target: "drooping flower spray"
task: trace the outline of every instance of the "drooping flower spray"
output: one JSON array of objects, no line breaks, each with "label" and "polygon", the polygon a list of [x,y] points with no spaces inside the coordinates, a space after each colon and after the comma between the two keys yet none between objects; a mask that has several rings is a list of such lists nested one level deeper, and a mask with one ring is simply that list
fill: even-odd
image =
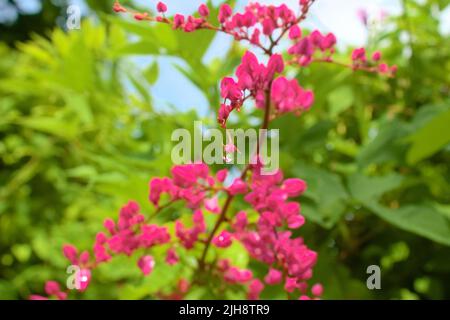
[{"label": "drooping flower spray", "polygon": [[[301,237],[293,237],[293,230],[300,228],[305,222],[299,202],[291,200],[300,196],[307,188],[306,182],[297,178],[285,178],[280,170],[267,174],[261,174],[262,161],[258,147],[253,162],[244,167],[239,177],[233,179],[228,185],[224,182],[231,176],[226,168],[214,173],[203,163],[176,165],[171,169],[171,177],[153,178],[150,182],[149,201],[155,206],[155,213],[150,217],[143,216],[137,203],[131,201],[121,209],[117,220],[107,219],[104,223],[104,231],[97,233],[91,254],[87,251],[80,252],[72,245],[65,245],[63,249],[64,256],[72,263],[79,266],[80,291],[87,290],[96,267],[111,260],[116,255],[131,255],[142,248],[145,252],[136,263],[144,276],[151,274],[162,262],[171,266],[182,263],[179,250],[188,250],[196,259],[191,279],[180,278],[174,285],[172,295],[160,293],[159,298],[183,298],[192,287],[205,285],[205,277],[210,277],[222,282],[224,287],[236,285],[246,289],[248,299],[258,299],[266,286],[282,285],[289,298],[307,299],[321,297],[323,290],[322,284],[309,284],[317,258],[317,253],[310,249]],[[174,29],[186,32],[193,32],[201,29],[228,34],[236,41],[247,43],[252,49],[245,53],[235,75],[223,78],[219,85],[222,101],[218,106],[218,124],[225,129],[230,113],[239,111],[246,101],[253,101],[255,107],[262,110],[261,129],[268,129],[272,120],[287,113],[300,114],[307,111],[314,104],[314,94],[312,90],[302,87],[295,78],[291,79],[285,75],[285,68],[305,68],[314,63],[333,63],[356,70],[361,70],[392,76],[397,68],[384,63],[380,52],[374,52],[369,60],[363,47],[354,50],[349,64],[334,61],[336,38],[332,33],[324,34],[317,30],[306,35],[299,24],[305,19],[315,0],[299,0],[299,14],[283,4],[279,6],[252,3],[246,6],[243,12],[235,13],[228,4],[221,4],[217,18],[220,25],[210,23],[210,9],[203,3],[196,14],[187,16],[178,13],[169,18],[167,5],[161,2],[156,5],[156,16],[146,12],[137,12],[124,7],[117,1],[112,9],[118,13],[131,14],[137,21],[168,24]],[[221,250],[229,247],[236,241],[243,245],[252,259],[266,265],[267,275],[258,278],[252,270],[239,268],[227,259],[219,259],[210,249]],[[174,230],[151,221],[153,217],[176,202],[183,202],[192,213],[190,221],[175,220]],[[48,281],[44,289],[50,298],[65,299],[70,292],[64,292],[56,282]],[[167,251],[164,261],[157,261],[152,255],[152,249],[157,245]],[[235,211],[232,204],[235,197],[242,197],[249,208]],[[289,41],[290,45],[285,56],[278,52],[280,41]],[[253,50],[267,56],[267,63],[260,62]],[[207,224],[206,214],[215,217],[213,224]],[[256,213],[258,217],[250,219],[248,211]],[[43,299],[47,297],[32,295],[30,299]]]}]

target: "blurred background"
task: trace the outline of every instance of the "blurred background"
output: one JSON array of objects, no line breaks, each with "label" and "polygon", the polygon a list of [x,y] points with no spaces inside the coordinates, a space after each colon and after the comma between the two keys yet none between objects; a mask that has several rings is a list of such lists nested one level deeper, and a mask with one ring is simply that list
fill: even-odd
[{"label": "blurred background", "polygon": [[[204,31],[188,34],[176,32],[165,26],[139,23],[111,11],[113,0],[0,0],[0,299],[26,299],[29,294],[42,292],[44,280],[55,279],[64,283],[66,262],[61,253],[62,243],[75,243],[80,249],[90,249],[93,237],[106,217],[115,217],[121,205],[131,199],[136,199],[147,213],[153,211],[147,200],[149,178],[168,174],[170,169],[171,133],[176,128],[193,128],[193,121],[201,118],[206,126],[214,127],[219,100],[218,83],[222,77],[232,74],[246,48],[231,42],[227,37]],[[294,71],[301,85],[315,90],[316,101],[311,111],[299,117],[286,116],[273,123],[271,127],[280,128],[280,161],[286,176],[303,178],[310,185],[307,193],[300,199],[307,222],[298,232],[320,255],[313,279],[325,285],[324,299],[450,299],[450,1],[446,0],[317,0],[304,28],[336,33],[338,40],[337,60],[348,61],[352,47],[365,46],[371,52],[379,49],[388,63],[398,65],[397,77],[391,79],[343,69],[332,65],[317,65]],[[92,285],[82,298],[140,299],[152,298],[157,290],[174,282],[175,272],[162,271],[143,280],[133,258],[118,258],[97,270]],[[230,120],[233,127],[257,127],[260,113],[249,108]],[[169,14],[194,12],[201,1],[168,0]],[[367,267],[374,264],[382,267],[381,290],[367,290]],[[67,30],[69,5],[78,7],[82,16],[79,29]],[[157,0],[121,1],[138,9],[154,9]],[[195,292],[190,298],[216,298],[207,292]],[[265,293],[265,299],[285,298],[274,291]],[[168,220],[177,212],[169,212],[161,221]],[[236,7],[243,7],[247,1],[237,1]],[[283,1],[295,7],[297,1]],[[282,1],[262,1],[278,4]]]}]

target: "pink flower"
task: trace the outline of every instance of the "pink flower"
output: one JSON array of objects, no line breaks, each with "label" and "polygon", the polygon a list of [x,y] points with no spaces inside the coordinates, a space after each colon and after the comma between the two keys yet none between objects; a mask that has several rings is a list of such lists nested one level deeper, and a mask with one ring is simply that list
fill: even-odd
[{"label": "pink flower", "polygon": [[170,265],[174,265],[179,262],[179,257],[177,253],[174,248],[170,248],[167,252],[166,259],[166,263]]},{"label": "pink flower", "polygon": [[61,290],[60,291],[60,287],[58,283],[54,281],[47,281],[45,284],[45,292],[49,295],[54,295],[58,294]]},{"label": "pink flower", "polygon": [[102,244],[106,243],[107,239],[106,235],[102,232],[98,232],[96,235],[96,243],[101,244]]},{"label": "pink flower", "polygon": [[78,250],[73,245],[67,244],[63,246],[63,253],[66,258],[73,264],[75,265],[78,264]]},{"label": "pink flower", "polygon": [[188,281],[185,279],[183,278],[179,280],[178,285],[178,290],[182,293],[186,293],[189,289],[190,285]]},{"label": "pink flower", "polygon": [[225,128],[226,124],[226,122],[232,110],[235,108],[230,105],[225,104],[221,104],[221,105],[218,112],[218,116],[217,118],[218,122],[221,127]]},{"label": "pink flower", "polygon": [[183,15],[179,14],[175,14],[173,21],[173,29],[177,29],[183,26],[185,19]]},{"label": "pink flower", "polygon": [[90,282],[91,278],[91,271],[88,269],[84,268],[79,270],[76,275],[76,279],[79,286],[78,290],[82,292],[86,290]]},{"label": "pink flower", "polygon": [[230,267],[225,271],[224,276],[224,280],[228,282],[233,284],[236,283],[240,283],[242,284],[247,282],[251,280],[253,276],[252,272],[250,270],[244,269],[239,269],[236,267]]},{"label": "pink flower", "polygon": [[314,284],[311,289],[312,294],[317,297],[318,297],[322,296],[323,292],[323,286],[320,284]]},{"label": "pink flower", "polygon": [[229,269],[231,265],[230,264],[230,260],[228,259],[220,259],[219,261],[218,259],[217,266],[219,271],[224,272]]},{"label": "pink flower", "polygon": [[204,4],[201,4],[199,7],[198,11],[199,13],[202,17],[206,17],[209,16],[209,11],[208,7]]},{"label": "pink flower", "polygon": [[197,163],[199,164],[194,164],[180,165],[174,166],[171,171],[173,178],[173,182],[177,187],[187,188],[191,187],[198,182],[199,179],[207,179],[209,169],[207,165],[203,163]]},{"label": "pink flower", "polygon": [[180,240],[182,245],[187,249],[192,249],[195,243],[198,239],[198,235],[206,230],[206,226],[202,212],[199,210],[195,210],[193,217],[193,224],[194,224],[193,228],[187,229],[181,222],[177,220],[175,224],[175,231],[176,235]]},{"label": "pink flower", "polygon": [[233,104],[233,102],[239,103],[241,98],[242,98],[243,94],[240,88],[233,78],[228,77],[224,77],[226,78],[223,78],[220,85],[222,98],[230,100]]},{"label": "pink flower", "polygon": [[218,198],[219,197],[215,196],[214,197],[207,199],[204,200],[205,209],[213,213],[219,213],[220,211],[219,205],[218,202]]},{"label": "pink flower", "polygon": [[28,299],[31,300],[49,300],[49,298],[39,295],[30,295]]},{"label": "pink flower", "polygon": [[82,265],[84,265],[88,263],[89,261],[89,252],[87,251],[83,251],[80,255],[79,259],[79,263]]},{"label": "pink flower", "polygon": [[104,245],[97,242],[94,245],[93,249],[96,262],[99,263],[109,261],[111,258],[112,257],[108,254],[106,249]]},{"label": "pink flower", "polygon": [[381,58],[381,52],[379,51],[375,51],[372,56],[372,60],[375,61],[379,61]]},{"label": "pink flower", "polygon": [[383,63],[381,63],[378,67],[379,72],[382,73],[387,73],[389,72],[389,68],[387,64]]},{"label": "pink flower", "polygon": [[274,285],[280,283],[282,279],[282,272],[273,268],[270,268],[268,273],[264,279],[265,282],[270,285]]},{"label": "pink flower", "polygon": [[216,179],[220,182],[224,182],[228,174],[228,170],[226,169],[221,169],[223,170],[219,170],[216,174]]},{"label": "pink flower", "polygon": [[337,41],[335,35],[332,33],[328,33],[322,41],[321,48],[323,50],[330,49],[335,45]]},{"label": "pink flower", "polygon": [[256,45],[260,45],[260,31],[259,29],[255,29],[252,34],[250,41],[252,44]]},{"label": "pink flower", "polygon": [[249,300],[258,300],[259,298],[260,293],[262,292],[264,288],[264,284],[258,279],[254,279],[250,284],[248,288],[248,292],[247,297]]},{"label": "pink flower", "polygon": [[278,54],[273,54],[269,59],[268,66],[267,64],[268,77],[271,78],[273,77],[274,73],[282,73],[284,69],[284,64],[282,56]]},{"label": "pink flower", "polygon": [[213,238],[212,243],[216,246],[220,248],[224,248],[229,247],[232,243],[232,237],[231,233],[225,230],[224,230],[217,236]]},{"label": "pink flower", "polygon": [[243,194],[247,192],[247,184],[239,178],[236,178],[233,182],[227,189],[227,190],[231,196],[232,195]]},{"label": "pink flower", "polygon": [[356,48],[358,49],[354,49],[352,53],[352,60],[354,61],[358,61],[365,62],[366,60],[366,53],[365,48]]},{"label": "pink flower", "polygon": [[206,229],[206,225],[205,223],[203,214],[201,210],[196,210],[193,215],[193,219],[194,227],[195,230],[200,233],[205,231]]},{"label": "pink flower", "polygon": [[153,257],[149,255],[144,255],[139,259],[137,264],[140,269],[145,276],[149,275],[152,271],[154,267],[155,263],[155,261]]},{"label": "pink flower", "polygon": [[396,73],[398,69],[397,65],[394,65],[390,67],[390,70],[392,74],[395,74]]},{"label": "pink flower", "polygon": [[134,19],[139,21],[143,20],[148,17],[148,13],[137,13],[135,14],[134,15]]},{"label": "pink flower", "polygon": [[263,29],[263,33],[266,35],[271,35],[273,32],[275,28],[275,24],[274,23],[271,19],[267,18],[262,22]]},{"label": "pink flower", "polygon": [[285,283],[284,288],[287,292],[292,293],[297,287],[297,280],[295,278],[289,277],[287,278]]},{"label": "pink flower", "polygon": [[166,4],[165,4],[162,2],[158,2],[157,5],[157,11],[160,13],[165,13],[167,11],[167,7]]},{"label": "pink flower", "polygon": [[127,10],[123,7],[116,1],[113,6],[113,11],[117,12],[115,13],[123,12],[127,12]]},{"label": "pink flower", "polygon": [[297,25],[293,25],[289,30],[289,37],[290,39],[294,39],[301,38],[302,33],[300,27]]},{"label": "pink flower", "polygon": [[297,55],[301,57],[306,57],[310,59],[314,52],[314,45],[312,41],[311,36],[309,37],[305,37],[288,49],[288,53],[292,55]]},{"label": "pink flower", "polygon": [[237,213],[234,224],[232,226],[234,229],[235,230],[239,232],[239,231],[243,231],[246,227],[248,223],[247,215],[245,211],[241,211]]},{"label": "pink flower", "polygon": [[167,227],[161,227],[155,224],[147,224],[141,226],[141,234],[137,235],[131,235],[128,240],[124,239],[128,247],[133,250],[134,247],[139,247],[149,248],[156,245],[160,244],[164,244],[170,241],[170,235],[168,232]]},{"label": "pink flower", "polygon": [[297,178],[290,178],[283,181],[282,187],[287,193],[289,197],[296,197],[300,195],[305,191],[307,186],[305,181]]},{"label": "pink flower", "polygon": [[114,234],[115,232],[115,222],[111,219],[109,218],[104,221],[104,227],[111,233],[109,234]]},{"label": "pink flower", "polygon": [[299,203],[295,202],[286,202],[284,203],[280,203],[279,206],[280,216],[286,219],[289,228],[294,229],[298,228],[299,227],[304,224],[304,217],[300,215],[300,207]]},{"label": "pink flower", "polygon": [[66,300],[68,295],[66,294],[68,293],[64,292],[61,291],[56,294],[57,299],[62,300]]},{"label": "pink flower", "polygon": [[[49,296],[53,296],[60,300],[66,300],[67,298],[67,293],[62,291],[61,291],[60,287],[58,283],[54,281],[47,281],[45,285],[45,291]],[[36,295],[32,295],[28,298],[31,300],[47,300],[48,298]]]},{"label": "pink flower", "polygon": [[293,214],[286,217],[286,221],[288,225],[288,227],[292,229],[296,229],[302,226],[305,222],[305,220],[303,216],[299,214]]},{"label": "pink flower", "polygon": [[230,6],[229,5],[225,3],[220,6],[219,11],[218,19],[220,23],[224,23],[232,14],[232,10]]}]

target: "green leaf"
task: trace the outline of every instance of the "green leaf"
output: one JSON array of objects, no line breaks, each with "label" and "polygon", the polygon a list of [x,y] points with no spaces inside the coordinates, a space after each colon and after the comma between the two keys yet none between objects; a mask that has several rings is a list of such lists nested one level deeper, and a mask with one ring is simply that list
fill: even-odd
[{"label": "green leaf", "polygon": [[328,97],[328,101],[330,105],[330,112],[332,117],[334,117],[351,107],[354,102],[354,97],[352,88],[349,86],[340,86],[334,90],[329,93]]},{"label": "green leaf", "polygon": [[308,198],[309,201],[302,200],[302,213],[308,218],[326,228],[331,228],[342,216],[346,207],[346,202],[348,199],[348,194],[344,187],[340,177],[336,174],[314,167],[306,165],[302,165],[294,169],[294,173],[306,181],[308,186],[307,190],[304,195],[304,198]]},{"label": "green leaf", "polygon": [[29,244],[16,244],[11,247],[11,250],[15,257],[22,263],[26,262],[29,258],[31,254],[31,248]]},{"label": "green leaf", "polygon": [[396,188],[400,186],[404,178],[401,175],[394,173],[383,176],[369,177],[359,173],[357,173],[348,177],[348,183],[349,189],[353,197],[359,201],[363,203],[369,202],[373,200],[373,199],[377,199],[386,192]]},{"label": "green leaf", "polygon": [[365,205],[382,219],[402,229],[416,234],[441,244],[450,246],[450,220],[445,217],[442,213],[431,207],[423,205],[409,205],[396,209],[387,208],[374,202]]},{"label": "green leaf", "polygon": [[310,148],[321,147],[326,143],[326,141],[329,132],[334,125],[334,122],[327,120],[323,120],[325,121],[320,121],[315,124],[307,129],[302,133],[298,139],[297,144],[301,146],[304,151],[310,152]]},{"label": "green leaf", "polygon": [[148,89],[141,81],[140,82],[138,77],[134,75],[129,73],[128,76],[131,82],[136,89],[144,100],[149,103],[150,103],[151,99],[151,97],[148,91]]},{"label": "green leaf", "polygon": [[159,74],[159,66],[157,62],[158,61],[154,61],[145,71],[144,69],[143,75],[145,78],[149,83],[149,84],[153,84],[157,81]]},{"label": "green leaf", "polygon": [[81,121],[86,124],[92,124],[94,119],[92,111],[88,100],[86,96],[73,92],[68,92],[64,94],[64,98],[68,107],[78,114]]},{"label": "green leaf", "polygon": [[409,138],[412,143],[407,155],[407,160],[409,164],[414,164],[432,155],[447,145],[450,141],[450,131],[448,127],[450,123],[450,108],[444,112],[438,114]]},{"label": "green leaf", "polygon": [[25,118],[19,120],[19,124],[26,127],[36,130],[44,132],[70,140],[76,136],[78,132],[78,125],[72,121],[63,121],[65,120],[49,117],[34,117],[32,118]]},{"label": "green leaf", "polygon": [[96,177],[98,174],[97,170],[93,166],[87,165],[83,165],[70,169],[69,168],[66,172],[69,177],[87,179]]},{"label": "green leaf", "polygon": [[360,152],[357,157],[357,162],[360,167],[365,167],[372,164],[380,164],[390,162],[400,162],[403,158],[404,152],[406,148],[399,140],[404,137],[404,135],[408,133],[407,129],[404,123],[398,120],[393,120],[391,121],[383,121],[377,130],[377,133],[375,137],[361,148]]},{"label": "green leaf", "polygon": [[120,55],[140,55],[157,54],[161,53],[156,43],[148,41],[139,41],[134,43],[128,44],[116,50],[115,54]]},{"label": "green leaf", "polygon": [[147,40],[151,40],[153,37],[153,33],[151,29],[152,27],[147,24],[148,23],[143,23],[139,22],[126,20],[120,17],[108,15],[105,15],[106,19],[110,21],[115,25],[129,32],[147,39]]}]

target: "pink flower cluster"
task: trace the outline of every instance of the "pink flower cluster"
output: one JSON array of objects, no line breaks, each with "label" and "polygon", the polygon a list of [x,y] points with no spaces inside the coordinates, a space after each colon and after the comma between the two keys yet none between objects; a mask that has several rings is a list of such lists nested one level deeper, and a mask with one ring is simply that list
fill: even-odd
[{"label": "pink flower cluster", "polygon": [[97,234],[94,249],[96,261],[97,264],[109,260],[110,253],[119,254],[132,255],[137,249],[144,248],[148,249],[156,245],[164,244],[170,242],[170,235],[166,227],[159,227],[158,225],[145,223],[145,217],[139,213],[139,207],[137,203],[131,201],[121,209],[117,224],[111,219],[106,219],[104,225],[108,231],[109,237],[101,232]]},{"label": "pink flower cluster", "polygon": [[[60,286],[57,282],[53,281],[47,281],[45,285],[45,290],[46,294],[50,297],[54,297],[59,300],[66,300],[67,298],[67,293],[61,290]],[[28,298],[30,298],[30,300],[48,300],[49,298],[44,296],[38,295],[32,295]]]},{"label": "pink flower cluster", "polygon": [[357,48],[352,51],[351,60],[352,58],[352,67],[355,69],[371,69],[382,74],[392,75],[396,73],[397,69],[397,65],[389,66],[385,63],[379,61],[382,59],[382,55],[380,51],[375,51],[372,55],[370,61],[367,57],[365,48]]},{"label": "pink flower cluster", "polygon": [[219,16],[219,21],[222,25],[222,30],[234,36],[235,40],[248,40],[255,45],[261,45],[261,35],[268,37],[278,30],[282,30],[287,27],[296,23],[297,18],[294,12],[285,5],[283,4],[279,6],[268,5],[264,5],[257,3],[250,3],[245,8],[243,13],[237,13],[233,15],[230,7],[226,4],[220,7]]},{"label": "pink flower cluster", "polygon": [[[63,245],[63,253],[72,265],[80,266],[80,270],[76,274],[76,281],[79,285],[78,291],[85,291],[91,280],[91,270],[95,268],[100,264],[109,261],[113,255],[124,254],[128,256],[132,255],[135,251],[142,248],[147,249],[157,245],[167,244],[171,238],[166,227],[160,227],[154,224],[146,224],[144,216],[139,213],[139,207],[136,202],[131,201],[121,209],[117,223],[109,218],[105,220],[104,226],[108,233],[100,232],[97,233],[93,247],[94,258],[90,260],[90,255],[88,251],[84,251],[79,254],[78,249],[74,246],[69,244]],[[153,269],[155,262],[152,256],[144,255],[138,261],[138,266],[144,275],[150,274]],[[52,295],[56,295],[59,299],[63,295],[50,294],[46,289],[47,294]],[[175,261],[172,256],[170,262]]]},{"label": "pink flower cluster", "polygon": [[[164,13],[168,10],[167,5],[162,2],[157,2],[156,10],[160,15],[152,18],[147,12],[131,12],[136,20],[145,20],[156,21],[166,23],[171,23],[174,29],[181,29],[186,32],[192,32],[199,29],[213,29],[230,34],[237,40],[246,40],[255,45],[261,46],[261,35],[268,37],[278,31],[282,32],[294,24],[298,23],[300,19],[293,11],[283,4],[279,6],[267,5],[263,5],[256,2],[248,4],[245,8],[243,13],[237,13],[233,14],[232,8],[226,3],[221,5],[219,9],[218,20],[222,26],[216,28],[206,20],[210,15],[210,11],[207,5],[201,4],[197,11],[198,15],[189,15],[175,14],[172,21],[164,17]],[[117,13],[129,11],[116,1],[112,9]],[[303,8],[302,13],[305,13],[310,5],[314,1],[300,1]]]},{"label": "pink flower cluster", "polygon": [[231,111],[241,107],[244,100],[244,93],[248,92],[248,96],[254,97],[257,108],[264,108],[266,101],[266,92],[270,87],[275,73],[281,73],[284,68],[283,58],[279,55],[272,55],[269,60],[267,66],[261,64],[253,53],[247,51],[243,57],[241,62],[236,71],[238,81],[236,82],[233,78],[227,77],[223,79],[220,86],[221,90],[221,95],[225,102],[221,106],[219,110],[218,119],[219,124],[225,126],[226,121]]},{"label": "pink flower cluster", "polygon": [[162,194],[167,194],[170,200],[170,201],[185,200],[186,202],[186,206],[192,209],[199,208],[206,200],[208,203],[208,208],[214,210],[217,208],[212,208],[215,204],[209,199],[207,199],[207,193],[212,190],[225,180],[227,174],[227,170],[219,171],[215,177],[209,174],[209,169],[207,165],[203,163],[196,164],[189,164],[181,166],[174,166],[171,171],[173,178],[163,177],[165,178],[153,178],[150,183],[150,192],[149,199],[155,206],[159,206],[160,199]]},{"label": "pink flower cluster", "polygon": [[317,259],[317,254],[306,246],[301,238],[292,238],[292,232],[286,230],[284,226],[291,229],[296,229],[303,225],[305,220],[300,214],[300,207],[298,202],[288,201],[289,198],[298,197],[306,190],[306,183],[300,179],[284,179],[280,170],[272,175],[259,175],[257,169],[253,174],[249,193],[244,198],[260,215],[255,228],[246,228],[248,222],[244,212],[239,213],[236,217],[233,226],[235,230],[235,237],[241,241],[254,259],[271,266],[264,280],[270,286],[284,281],[290,292],[297,288],[304,294],[307,287],[305,281],[312,277],[312,269]]},{"label": "pink flower cluster", "polygon": [[289,29],[289,38],[295,43],[288,49],[288,53],[294,56],[297,63],[302,66],[306,66],[310,64],[313,60],[313,56],[316,52],[320,52],[323,56],[328,57],[332,55],[335,51],[334,47],[336,43],[336,36],[332,33],[328,33],[327,35],[323,35],[320,31],[316,30],[307,36],[302,37],[302,33],[299,26],[295,25]]},{"label": "pink flower cluster", "polygon": [[303,89],[298,83],[299,82],[295,79],[288,80],[286,77],[279,77],[273,81],[271,89],[271,98],[276,110],[280,113],[291,112],[298,112],[304,110],[308,110],[312,104],[314,100],[314,95],[312,91]]},{"label": "pink flower cluster", "polygon": [[284,68],[284,63],[281,55],[275,54],[271,55],[268,61],[267,66],[259,62],[256,56],[248,50],[243,57],[242,62],[238,67],[236,71],[237,81],[229,77],[223,79],[220,86],[221,92],[221,96],[224,100],[219,109],[218,116],[218,121],[221,126],[225,127],[227,119],[232,111],[240,108],[245,100],[250,97],[254,98],[257,108],[266,108],[268,92],[270,92],[270,101],[274,106],[276,112],[281,113],[290,112],[308,109],[313,102],[314,98],[312,91],[304,90],[298,83],[296,79],[289,80],[282,76],[275,79],[275,75],[283,72]]},{"label": "pink flower cluster", "polygon": [[194,213],[192,218],[193,224],[193,228],[186,228],[183,223],[178,220],[175,225],[176,235],[179,239],[182,245],[187,249],[193,249],[194,245],[198,240],[200,234],[206,232],[206,226],[203,215],[202,211],[198,209]]},{"label": "pink flower cluster", "polygon": [[[220,210],[216,194],[222,192],[231,197],[241,195],[261,214],[256,226],[249,224],[245,211],[239,211],[230,223],[230,228],[225,228],[212,238],[211,243],[218,249],[228,248],[234,241],[241,241],[253,258],[272,267],[265,279],[265,283],[269,285],[280,283],[284,279],[297,279],[299,289],[311,275],[311,269],[316,259],[316,254],[305,246],[301,238],[291,239],[291,231],[282,231],[285,227],[298,229],[305,221],[300,214],[298,202],[288,202],[287,198],[299,196],[307,187],[301,179],[283,179],[281,172],[271,175],[260,175],[259,170],[253,169],[251,184],[238,177],[226,188],[223,183],[228,174],[227,170],[221,170],[211,176],[207,165],[201,163],[174,166],[171,171],[173,177],[157,178],[151,179],[149,200],[155,205],[155,211],[164,208],[159,203],[163,193],[168,195],[168,204],[177,201],[185,201],[187,207],[191,208],[193,213],[191,226],[187,226],[180,220],[175,221],[174,235],[172,237],[167,227],[147,223],[136,202],[131,201],[121,208],[117,221],[107,218],[103,224],[107,232],[97,232],[94,243],[92,260],[88,251],[79,252],[75,246],[67,244],[63,246],[63,254],[72,264],[80,267],[80,271],[77,275],[77,280],[80,284],[79,291],[86,290],[91,280],[91,271],[100,264],[110,261],[113,256],[123,254],[129,256],[141,249],[146,249],[144,254],[139,258],[137,264],[144,275],[150,275],[157,263],[156,259],[146,251],[157,245],[167,245],[165,261],[169,266],[179,262],[179,256],[175,247],[180,246],[187,250],[204,245],[208,229],[202,209],[210,206],[211,198],[206,197],[211,193],[215,194],[216,208]],[[219,260],[216,266],[221,278],[230,285],[243,285],[247,287],[249,299],[257,299],[264,288],[264,282],[256,278],[250,270],[233,267],[228,260]],[[67,292],[60,291],[57,282],[51,281],[46,285],[46,293],[51,297],[64,300],[67,296]],[[194,202],[186,195],[201,194]],[[177,289],[173,297],[182,297],[181,291]],[[47,297],[32,295],[31,299],[43,299]],[[275,270],[275,266],[284,271]],[[217,213],[210,210],[213,215]]]},{"label": "pink flower cluster", "polygon": [[254,278],[253,271],[246,269],[242,269],[231,265],[229,259],[222,259],[217,262],[216,268],[218,272],[227,284],[234,285],[243,285],[247,287],[247,298],[250,300],[255,300],[259,299],[259,294],[264,290],[264,285],[262,281],[257,278]]}]

